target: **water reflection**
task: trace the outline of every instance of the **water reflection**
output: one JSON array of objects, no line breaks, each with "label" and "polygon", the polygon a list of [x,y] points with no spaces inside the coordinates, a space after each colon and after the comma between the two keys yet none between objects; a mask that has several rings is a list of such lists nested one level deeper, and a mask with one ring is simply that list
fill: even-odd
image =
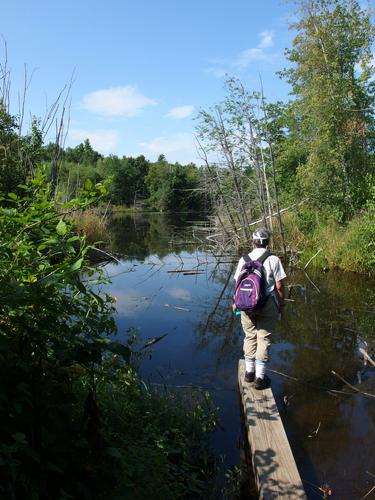
[{"label": "water reflection", "polygon": [[126,216],[119,214],[115,214],[112,218],[110,225],[109,232],[110,245],[112,250],[115,254],[121,255],[130,259],[143,260],[150,255],[157,255],[160,259],[166,256],[170,253],[174,253],[178,254],[183,251],[188,250],[197,246],[197,240],[193,239],[191,229],[196,221],[200,221],[203,216],[188,214],[169,214],[163,215],[158,213],[145,215],[139,214],[134,214]]},{"label": "water reflection", "polygon": [[[374,281],[369,278],[331,272],[325,274],[311,271],[308,277],[302,272],[290,272],[287,280],[289,289],[286,321],[280,323],[273,340],[270,365],[273,389],[301,475],[310,498],[322,498],[320,487],[327,482],[337,499],[362,498],[375,483],[375,478],[365,471],[375,474],[375,456],[372,444],[375,437],[375,400],[356,393],[332,373],[332,369],[359,390],[375,394],[374,369],[369,362],[366,367],[360,357],[363,345],[371,357],[375,343],[375,296]],[[169,385],[196,385],[210,390],[220,410],[221,426],[213,438],[213,446],[226,457],[226,464],[239,463],[239,451],[237,447],[240,430],[236,384],[238,359],[242,356],[242,335],[240,321],[231,312],[233,265],[228,258],[221,264],[202,247],[192,244],[193,239],[187,222],[154,214],[148,218],[136,217],[114,220],[111,229],[112,252],[124,256],[119,264],[109,264],[106,269],[113,278],[111,293],[117,297],[117,321],[121,336],[130,327],[137,327],[143,339],[166,335],[153,349],[151,357],[144,360],[142,367],[143,376],[148,382]]]}]

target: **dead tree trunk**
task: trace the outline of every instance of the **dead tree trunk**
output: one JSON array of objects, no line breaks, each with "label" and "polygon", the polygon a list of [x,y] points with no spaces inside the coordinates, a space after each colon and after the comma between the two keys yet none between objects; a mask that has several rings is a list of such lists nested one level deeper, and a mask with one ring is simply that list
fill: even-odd
[{"label": "dead tree trunk", "polygon": [[232,176],[234,186],[238,204],[238,215],[246,238],[250,240],[249,223],[246,213],[246,207],[244,206],[243,197],[238,179],[238,170],[235,163],[232,150],[228,142],[227,138],[227,134],[220,110],[217,108],[217,114],[219,126],[221,131],[221,135],[220,140],[222,149]]}]

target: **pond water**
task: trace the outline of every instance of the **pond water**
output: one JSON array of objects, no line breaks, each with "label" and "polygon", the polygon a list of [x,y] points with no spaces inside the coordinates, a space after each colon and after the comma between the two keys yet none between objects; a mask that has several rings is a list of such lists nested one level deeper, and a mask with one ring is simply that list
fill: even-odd
[{"label": "pond water", "polygon": [[[336,499],[360,499],[375,486],[375,398],[354,392],[339,376],[363,393],[375,394],[375,368],[369,363],[365,366],[359,352],[364,348],[375,360],[375,293],[374,280],[359,275],[334,272],[309,271],[308,275],[300,271],[287,271],[288,298],[285,321],[279,322],[277,332],[274,336],[269,365],[272,387],[308,497],[325,498],[321,486],[328,485]],[[170,386],[198,386],[208,390],[219,410],[220,424],[212,439],[212,448],[223,457],[226,466],[239,464],[240,418],[237,388],[237,366],[242,354],[242,333],[240,320],[231,313],[235,256],[215,256],[206,244],[205,233],[192,228],[199,223],[193,221],[191,215],[181,217],[154,214],[146,216],[122,216],[112,220],[110,228],[110,246],[121,262],[106,265],[106,271],[112,282],[108,292],[117,297],[117,322],[120,338],[125,338],[128,328],[137,328],[142,343],[155,337],[164,336],[152,349],[152,354],[142,359],[141,372],[146,383]],[[365,498],[375,498],[375,490]]]}]

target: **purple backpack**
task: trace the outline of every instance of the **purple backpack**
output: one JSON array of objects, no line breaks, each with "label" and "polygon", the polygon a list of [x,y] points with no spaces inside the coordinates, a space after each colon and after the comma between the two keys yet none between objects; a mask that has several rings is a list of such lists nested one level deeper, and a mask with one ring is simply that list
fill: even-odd
[{"label": "purple backpack", "polygon": [[234,302],[236,306],[237,310],[251,312],[262,307],[264,304],[267,297],[265,293],[266,288],[265,277],[265,271],[263,265],[264,261],[272,254],[266,251],[261,257],[254,261],[247,255],[242,256],[245,261],[240,274],[236,282],[234,297]]}]

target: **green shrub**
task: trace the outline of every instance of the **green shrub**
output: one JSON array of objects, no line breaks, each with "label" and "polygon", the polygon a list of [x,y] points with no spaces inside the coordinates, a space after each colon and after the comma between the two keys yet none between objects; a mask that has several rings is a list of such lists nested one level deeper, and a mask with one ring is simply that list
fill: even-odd
[{"label": "green shrub", "polygon": [[336,268],[346,271],[354,271],[371,274],[375,272],[375,202],[370,200],[366,209],[345,224],[339,223],[336,219],[320,213],[315,214],[315,228],[310,232],[304,224],[300,225],[300,214],[288,214],[284,219],[286,238],[290,245],[292,251],[300,252],[300,264],[301,268],[321,249],[320,253],[313,259],[310,266]]},{"label": "green shrub", "polygon": [[0,197],[0,492],[0,498],[73,499],[144,498],[152,494],[153,498],[192,498],[206,495],[208,462],[204,434],[213,427],[212,414],[204,404],[180,405],[173,395],[163,395],[144,389],[133,367],[134,350],[130,344],[116,342],[112,339],[116,331],[111,296],[97,291],[105,282],[101,270],[91,266],[87,257],[89,249],[85,237],[76,235],[67,217],[72,211],[83,210],[106,190],[100,185],[87,185],[83,197],[57,207],[50,199],[50,192],[43,175],[39,173],[29,185],[19,187],[19,194],[11,193]]},{"label": "green shrub", "polygon": [[[193,391],[179,393],[162,390],[156,391],[142,384],[134,371],[110,358],[108,364],[117,363],[115,378],[108,379],[105,369],[102,383],[98,384],[97,396],[103,410],[103,433],[106,444],[106,458],[97,480],[99,485],[105,483],[112,498],[141,500],[150,497],[162,500],[181,498],[213,498],[212,492],[214,483],[212,473],[215,469],[213,458],[207,450],[207,433],[215,428],[215,413],[212,409],[208,394]],[[114,485],[111,481],[114,471],[117,480]]]}]

